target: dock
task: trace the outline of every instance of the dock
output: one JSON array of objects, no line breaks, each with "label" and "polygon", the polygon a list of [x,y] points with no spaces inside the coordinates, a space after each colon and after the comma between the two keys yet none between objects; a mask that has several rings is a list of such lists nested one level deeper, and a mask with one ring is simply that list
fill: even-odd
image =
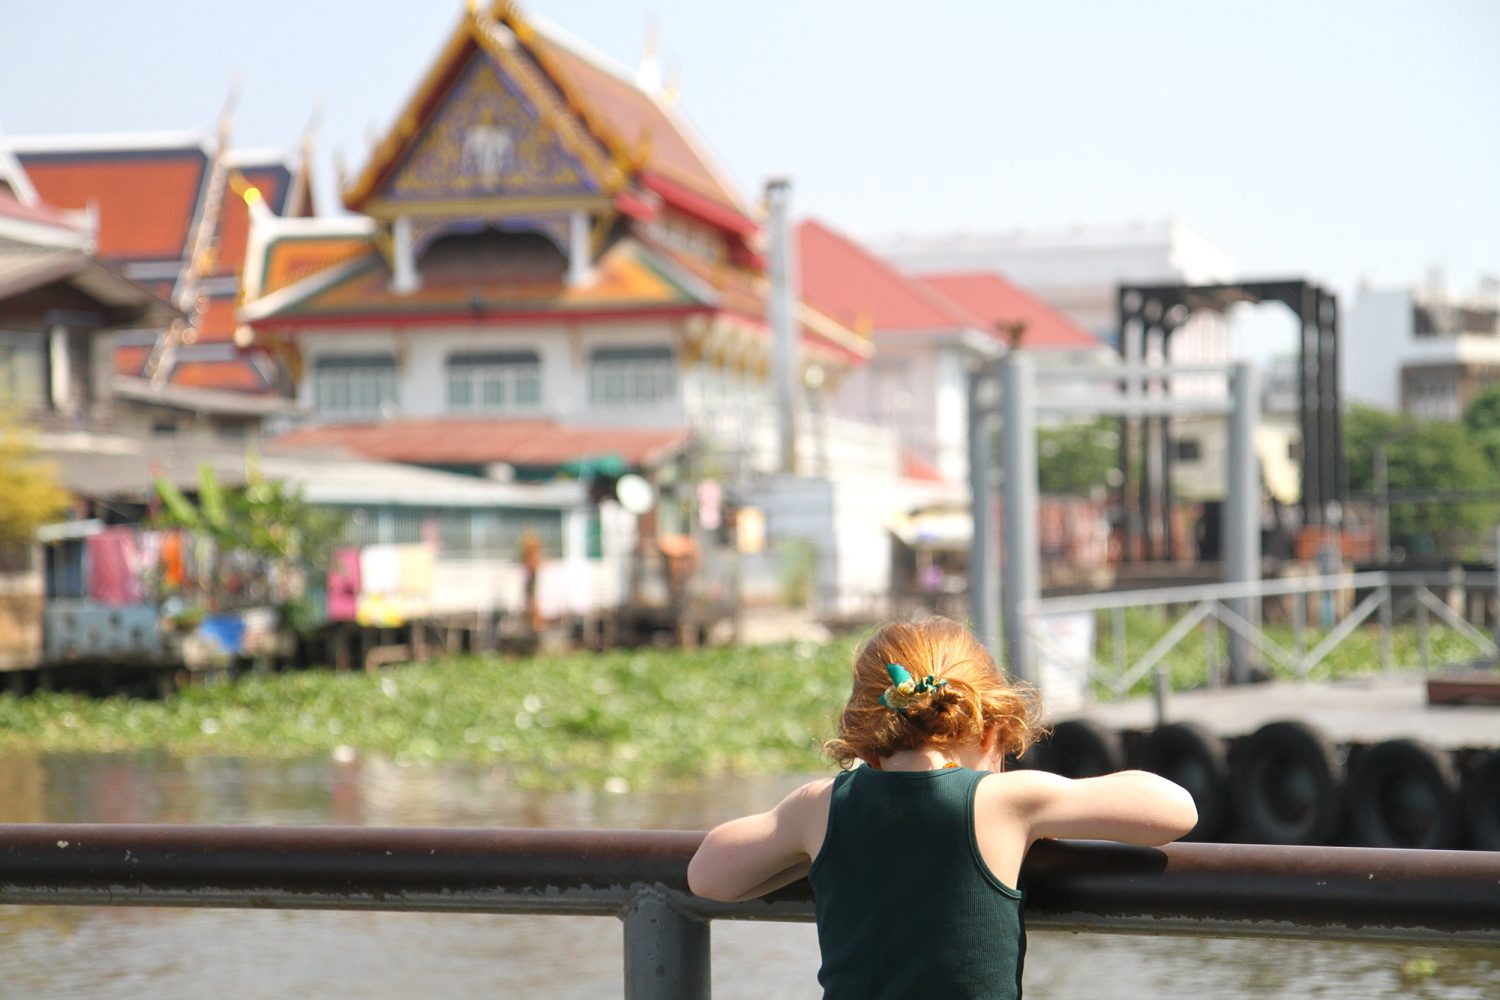
[{"label": "dock", "polygon": [[1444,675],[1416,671],[1362,676],[1332,681],[1281,681],[1167,694],[1164,720],[1158,720],[1153,699],[1149,696],[1093,705],[1066,717],[1090,719],[1118,731],[1149,731],[1162,722],[1194,722],[1225,738],[1244,736],[1272,721],[1299,720],[1314,724],[1334,742],[1342,744],[1371,744],[1395,738],[1414,738],[1445,750],[1492,748],[1500,744],[1500,705],[1428,705],[1427,683]]}]

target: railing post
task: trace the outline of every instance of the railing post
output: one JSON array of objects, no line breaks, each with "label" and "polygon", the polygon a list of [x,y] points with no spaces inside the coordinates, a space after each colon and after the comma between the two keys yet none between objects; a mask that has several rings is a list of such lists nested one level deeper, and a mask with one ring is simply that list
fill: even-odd
[{"label": "railing post", "polygon": [[1381,588],[1381,599],[1378,610],[1380,633],[1380,657],[1382,670],[1389,672],[1394,669],[1392,636],[1394,592],[1388,584]]},{"label": "railing post", "polygon": [[998,663],[1004,662],[1001,647],[1000,583],[998,536],[994,522],[993,467],[993,445],[995,376],[991,365],[987,365],[970,373],[968,384],[968,454],[972,529],[969,582],[971,619],[978,637]]},{"label": "railing post", "polygon": [[648,886],[639,890],[621,914],[624,925],[624,997],[628,1000],[707,1000],[710,996],[710,930],[708,921],[684,911],[675,905],[668,891],[658,886]]},{"label": "railing post", "polygon": [[1292,609],[1293,617],[1294,651],[1299,667],[1298,677],[1302,676],[1299,668],[1306,654],[1307,604],[1311,594],[1310,590],[1302,589],[1293,593]]},{"label": "railing post", "polygon": [[1001,588],[1004,633],[1009,673],[1021,680],[1036,684],[1032,638],[1025,625],[1040,594],[1037,499],[1038,475],[1035,418],[1035,367],[1028,353],[1016,349],[1001,358],[1004,507],[1003,514],[1004,560]]},{"label": "railing post", "polygon": [[[1422,671],[1427,672],[1430,668],[1429,627],[1429,612],[1426,603],[1419,598],[1416,602],[1416,608],[1420,662]],[[1417,589],[1425,594],[1426,589],[1425,585],[1420,585]]]},{"label": "railing post", "polygon": [[[1224,541],[1224,582],[1229,583],[1248,583],[1261,580],[1260,514],[1261,488],[1258,463],[1254,447],[1254,435],[1260,416],[1258,372],[1251,364],[1240,362],[1233,366],[1231,378],[1232,407],[1228,430],[1228,470],[1222,534]],[[1231,631],[1228,644],[1231,683],[1241,684],[1250,681],[1252,651],[1247,638]],[[1230,609],[1258,629],[1261,621],[1261,597],[1235,598],[1225,602]]]},{"label": "railing post", "polygon": [[1500,648],[1500,524],[1497,524],[1495,531],[1496,552],[1495,557],[1495,583],[1497,603],[1496,608],[1496,614],[1492,625],[1495,644]]}]

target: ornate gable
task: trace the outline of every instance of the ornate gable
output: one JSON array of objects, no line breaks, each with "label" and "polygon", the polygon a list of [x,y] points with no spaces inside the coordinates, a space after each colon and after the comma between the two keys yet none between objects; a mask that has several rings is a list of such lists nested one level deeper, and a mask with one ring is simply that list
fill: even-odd
[{"label": "ornate gable", "polygon": [[521,201],[531,209],[600,196],[600,183],[514,81],[504,76],[485,52],[474,50],[449,89],[375,198],[385,213],[441,214],[499,208],[498,202]]}]

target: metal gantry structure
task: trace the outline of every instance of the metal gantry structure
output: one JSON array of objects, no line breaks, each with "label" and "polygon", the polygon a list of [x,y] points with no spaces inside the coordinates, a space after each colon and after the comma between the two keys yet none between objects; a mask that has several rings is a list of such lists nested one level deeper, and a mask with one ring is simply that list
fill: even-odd
[{"label": "metal gantry structure", "polygon": [[[1260,476],[1253,441],[1260,410],[1259,375],[1252,365],[1242,362],[1227,366],[1122,366],[1118,368],[1038,367],[1025,350],[1016,350],[971,372],[969,383],[969,467],[973,528],[970,557],[971,616],[975,631],[1015,678],[1036,683],[1033,641],[1026,621],[1040,599],[1040,549],[1037,522],[1038,472],[1036,431],[1038,414],[1116,416],[1127,419],[1196,414],[1228,416],[1226,502],[1223,506],[1224,582],[1243,585],[1261,579]],[[1178,398],[1145,394],[1147,380],[1185,376],[1218,375],[1227,378],[1228,398]],[[1244,635],[1230,636],[1230,680],[1248,680],[1251,648]],[[1231,601],[1234,612],[1247,621],[1257,621],[1257,602],[1242,596]],[[1053,386],[1082,383],[1085,393],[1036,392],[1039,379]],[[1003,530],[996,536],[995,479],[999,478]],[[1001,441],[997,469],[994,443],[997,435]],[[1114,392],[1111,387],[1124,383],[1125,393]]]},{"label": "metal gantry structure", "polygon": [[[1301,504],[1302,524],[1317,525],[1336,522],[1348,489],[1342,444],[1339,369],[1339,326],[1336,294],[1303,278],[1209,284],[1120,285],[1117,294],[1119,351],[1125,367],[1145,366],[1151,358],[1170,359],[1171,338],[1198,312],[1222,313],[1240,303],[1280,302],[1289,308],[1297,320],[1299,421],[1302,444]],[[1135,559],[1139,537],[1141,554],[1146,561],[1170,557],[1173,550],[1172,450],[1169,412],[1121,416],[1120,467],[1137,502],[1123,513],[1123,561]],[[1143,367],[1141,376],[1151,387],[1170,395],[1170,371],[1154,367]],[[1138,468],[1140,481],[1132,487],[1130,480]]]}]

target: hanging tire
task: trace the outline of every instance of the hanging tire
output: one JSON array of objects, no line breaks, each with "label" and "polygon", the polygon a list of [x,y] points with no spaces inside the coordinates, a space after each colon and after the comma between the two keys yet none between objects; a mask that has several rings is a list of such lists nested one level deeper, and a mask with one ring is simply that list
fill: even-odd
[{"label": "hanging tire", "polygon": [[1117,772],[1125,767],[1125,755],[1119,734],[1099,723],[1088,719],[1074,719],[1059,723],[1055,726],[1046,751],[1047,770],[1071,778],[1092,777]]},{"label": "hanging tire", "polygon": [[1330,843],[1338,832],[1342,818],[1344,769],[1334,746],[1316,727],[1297,721],[1271,722],[1244,739],[1237,747],[1231,763],[1231,800],[1245,838],[1253,842],[1292,845],[1320,845]]},{"label": "hanging tire", "polygon": [[1203,726],[1192,723],[1171,723],[1157,728],[1147,735],[1138,750],[1138,766],[1142,769],[1163,776],[1185,788],[1193,798],[1198,814],[1198,823],[1183,840],[1214,841],[1226,828],[1230,810],[1228,785],[1229,779],[1228,755],[1223,741]]},{"label": "hanging tire", "polygon": [[1454,846],[1461,828],[1459,780],[1449,755],[1425,743],[1410,739],[1395,739],[1373,746],[1355,760],[1348,781],[1349,814],[1356,842],[1365,847],[1443,849]]},{"label": "hanging tire", "polygon": [[1480,850],[1500,851],[1500,750],[1493,750],[1471,762],[1465,773],[1462,792],[1463,812],[1470,846]]}]

